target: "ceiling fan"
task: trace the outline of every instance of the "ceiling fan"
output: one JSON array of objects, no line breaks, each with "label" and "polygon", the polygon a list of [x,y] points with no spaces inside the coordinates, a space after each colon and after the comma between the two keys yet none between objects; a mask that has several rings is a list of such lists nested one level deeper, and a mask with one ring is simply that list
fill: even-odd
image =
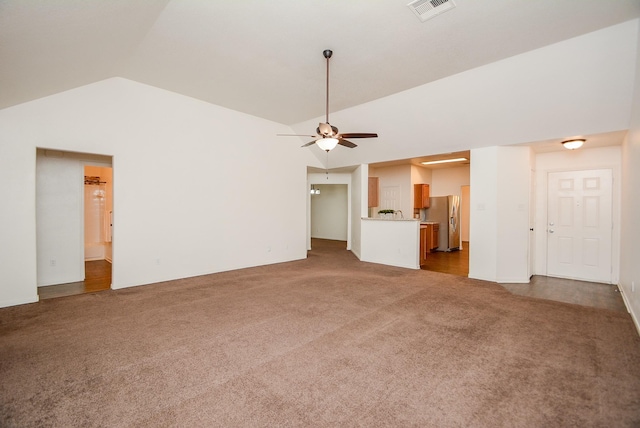
[{"label": "ceiling fan", "polygon": [[325,123],[319,123],[315,135],[281,134],[276,134],[280,136],[296,136],[311,137],[315,139],[300,147],[306,147],[316,143],[322,149],[328,152],[338,145],[341,145],[350,148],[354,148],[358,146],[346,138],[378,138],[377,133],[340,133],[337,127],[330,125],[329,120],[329,61],[333,52],[328,49],[323,51],[323,56],[327,59],[326,84],[326,119]]}]

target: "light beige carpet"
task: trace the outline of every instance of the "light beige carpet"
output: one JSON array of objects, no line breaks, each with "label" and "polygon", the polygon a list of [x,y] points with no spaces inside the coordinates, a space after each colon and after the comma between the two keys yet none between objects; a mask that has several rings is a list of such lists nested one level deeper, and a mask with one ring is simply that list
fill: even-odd
[{"label": "light beige carpet", "polygon": [[640,425],[640,341],[628,314],[512,295],[498,285],[449,275],[362,263],[330,241],[317,241],[309,259],[127,289],[53,299],[30,305],[0,309],[0,427],[40,427],[287,426],[334,427],[338,426],[501,427],[631,427]]}]

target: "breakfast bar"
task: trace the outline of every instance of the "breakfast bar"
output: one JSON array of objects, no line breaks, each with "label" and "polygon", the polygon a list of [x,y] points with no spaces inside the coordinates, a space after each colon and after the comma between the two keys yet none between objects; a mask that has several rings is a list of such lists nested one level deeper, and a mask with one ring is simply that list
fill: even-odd
[{"label": "breakfast bar", "polygon": [[386,219],[362,217],[361,222],[361,257],[362,261],[414,269],[420,269],[420,221],[416,219]]}]

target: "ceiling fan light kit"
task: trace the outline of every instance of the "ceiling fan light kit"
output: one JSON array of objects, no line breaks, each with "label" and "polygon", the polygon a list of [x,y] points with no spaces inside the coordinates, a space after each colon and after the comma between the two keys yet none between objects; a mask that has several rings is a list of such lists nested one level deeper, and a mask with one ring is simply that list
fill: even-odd
[{"label": "ceiling fan light kit", "polygon": [[327,59],[326,74],[326,119],[325,123],[319,123],[315,135],[283,134],[277,134],[280,136],[306,136],[315,138],[301,147],[307,147],[315,144],[323,150],[327,152],[333,149],[338,145],[350,148],[354,148],[358,146],[346,138],[376,138],[379,136],[375,133],[339,133],[338,127],[332,126],[329,122],[329,60],[333,53],[330,49],[325,49],[322,54]]},{"label": "ceiling fan light kit", "polygon": [[336,147],[339,141],[338,139],[334,138],[324,138],[324,137],[315,141],[315,142],[322,150],[329,151]]}]

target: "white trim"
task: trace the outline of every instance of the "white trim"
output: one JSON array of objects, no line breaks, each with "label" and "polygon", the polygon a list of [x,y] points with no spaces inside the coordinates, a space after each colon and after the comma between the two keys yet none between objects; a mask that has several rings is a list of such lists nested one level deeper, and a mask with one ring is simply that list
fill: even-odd
[{"label": "white trim", "polygon": [[622,295],[623,301],[629,314],[630,314],[635,326],[638,333],[640,336],[640,322],[638,318],[633,311],[630,303],[627,298],[623,288],[618,285],[618,289],[621,295]]},{"label": "white trim", "polygon": [[13,306],[25,304],[35,303],[39,301],[39,297],[36,293],[36,296],[28,299],[14,299],[10,300],[0,301],[0,308]]}]

